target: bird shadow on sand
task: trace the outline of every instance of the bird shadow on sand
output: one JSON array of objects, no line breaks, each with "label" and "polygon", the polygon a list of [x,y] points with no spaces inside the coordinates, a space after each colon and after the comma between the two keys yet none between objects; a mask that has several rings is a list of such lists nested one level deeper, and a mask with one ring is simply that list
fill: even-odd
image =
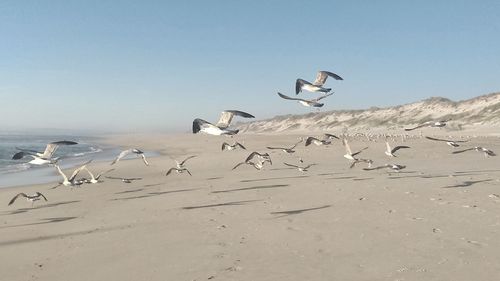
[{"label": "bird shadow on sand", "polygon": [[215,180],[225,178],[221,176],[219,177],[214,177],[206,178],[206,180]]},{"label": "bird shadow on sand", "polygon": [[34,237],[30,238],[26,238],[18,239],[14,240],[0,241],[0,247],[5,246],[24,244],[44,241],[64,238],[90,234],[98,232],[116,230],[126,228],[123,226],[119,226],[119,227],[97,228],[89,230],[79,231],[60,234],[41,236]]},{"label": "bird shadow on sand", "polygon": [[370,177],[371,178],[354,178],[353,181],[361,181],[374,179]]},{"label": "bird shadow on sand", "polygon": [[261,181],[276,180],[285,179],[302,178],[307,178],[311,176],[306,175],[302,175],[300,176],[296,176],[280,177],[268,178],[252,179],[244,180],[240,180],[240,182],[254,182]]},{"label": "bird shadow on sand", "polygon": [[275,215],[280,215],[278,216],[273,218],[279,218],[292,215],[296,215],[311,211],[323,209],[331,207],[331,205],[324,205],[324,206],[309,208],[292,210],[275,212],[271,212],[270,214]]},{"label": "bird shadow on sand", "polygon": [[467,181],[465,181],[461,183],[455,185],[451,185],[442,187],[443,188],[456,188],[467,187],[480,183],[492,181],[494,179],[485,179],[485,180]]},{"label": "bird shadow on sand", "polygon": [[162,185],[166,184],[166,182],[161,182],[163,183],[148,184],[143,186],[144,188],[149,187],[159,186]]},{"label": "bird shadow on sand", "polygon": [[144,190],[143,188],[139,188],[141,189],[136,189],[123,191],[114,193],[115,194],[124,194],[138,192]]},{"label": "bird shadow on sand", "polygon": [[53,218],[49,218],[39,219],[42,221],[33,223],[21,224],[16,225],[4,226],[0,227],[0,229],[5,228],[9,228],[26,226],[37,225],[53,223],[57,223],[66,221],[71,220],[76,218],[78,217],[57,217]]},{"label": "bird shadow on sand", "polygon": [[357,177],[353,176],[344,176],[342,177],[336,177],[324,178],[328,180],[341,179],[354,179]]},{"label": "bird shadow on sand", "polygon": [[194,188],[190,189],[186,189],[172,190],[160,192],[150,192],[146,194],[137,196],[128,197],[120,198],[116,198],[110,199],[110,201],[129,200],[136,199],[145,198],[163,195],[174,193],[186,192],[201,189],[199,188]]},{"label": "bird shadow on sand", "polygon": [[282,168],[272,168],[267,170],[272,171],[287,170],[292,170],[296,168],[290,167],[284,167]]},{"label": "bird shadow on sand", "polygon": [[23,213],[40,209],[53,207],[81,202],[80,200],[75,200],[71,201],[65,201],[54,203],[39,205],[32,208],[21,208],[16,210],[4,212],[3,215],[11,215],[16,214]]},{"label": "bird shadow on sand", "polygon": [[210,192],[213,193],[226,193],[240,191],[255,190],[262,189],[277,188],[282,187],[286,187],[290,185],[288,184],[278,184],[274,185],[263,185],[250,187],[234,189],[226,190],[222,190]]},{"label": "bird shadow on sand", "polygon": [[260,200],[244,200],[242,201],[235,201],[222,203],[206,205],[192,206],[183,207],[180,209],[188,210],[206,208],[216,207],[233,206],[245,205],[252,202],[262,201]]},{"label": "bird shadow on sand", "polygon": [[334,172],[330,173],[320,173],[316,175],[318,176],[324,176],[335,175],[346,174],[343,172]]},{"label": "bird shadow on sand", "polygon": [[496,172],[500,172],[500,169],[489,169],[485,170],[475,170],[465,171],[461,171],[453,172],[457,174],[472,173],[479,173]]}]

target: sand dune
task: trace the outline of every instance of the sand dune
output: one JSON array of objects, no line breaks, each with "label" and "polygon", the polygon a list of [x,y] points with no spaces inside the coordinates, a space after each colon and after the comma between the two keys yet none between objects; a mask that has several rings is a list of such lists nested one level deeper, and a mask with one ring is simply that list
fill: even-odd
[{"label": "sand dune", "polygon": [[[294,156],[271,152],[274,164],[261,171],[246,166],[231,172],[232,167],[248,155],[249,151],[220,152],[220,144],[228,139],[200,135],[158,136],[127,136],[109,141],[133,147],[140,139],[144,149],[160,150],[165,155],[149,159],[151,166],[147,167],[138,159],[119,161],[111,175],[141,177],[145,179],[128,184],[113,180],[72,190],[66,187],[50,190],[52,184],[0,189],[0,202],[5,202],[0,209],[0,271],[4,280],[304,280],[495,280],[500,270],[499,260],[500,166],[497,158],[486,158],[475,152],[453,155],[450,147],[419,139],[406,141],[412,149],[401,151],[396,159],[388,159],[383,153],[385,146],[384,142],[368,143],[352,140],[352,148],[369,146],[362,156],[374,159],[377,165],[393,161],[408,167],[400,173],[389,173],[385,170],[364,171],[359,167],[349,170],[340,141],[325,147],[298,147]],[[278,146],[293,143],[302,135],[242,135],[234,137],[251,150],[263,150],[268,145]],[[41,190],[47,197],[49,202],[36,202],[33,209],[28,202],[20,200],[10,207],[6,203],[19,191],[30,193]],[[165,178],[165,171],[174,165],[171,158],[182,158],[188,155],[199,155],[187,164],[194,176],[175,173]],[[282,162],[296,163],[299,155],[307,163],[318,163],[305,174],[286,166]],[[497,138],[476,138],[473,143],[500,151]],[[98,171],[109,168],[109,163],[93,163],[90,168]]]},{"label": "sand dune", "polygon": [[467,100],[456,102],[443,98],[431,98],[418,102],[403,105],[384,108],[373,108],[362,110],[344,110],[323,112],[300,115],[289,115],[279,116],[269,119],[240,124],[239,127],[242,132],[262,133],[281,132],[295,133],[334,130],[341,130],[344,126],[353,131],[358,130],[394,130],[436,119],[453,119],[445,129],[451,131],[477,131],[486,132],[493,128],[500,128],[500,93],[494,93]]}]

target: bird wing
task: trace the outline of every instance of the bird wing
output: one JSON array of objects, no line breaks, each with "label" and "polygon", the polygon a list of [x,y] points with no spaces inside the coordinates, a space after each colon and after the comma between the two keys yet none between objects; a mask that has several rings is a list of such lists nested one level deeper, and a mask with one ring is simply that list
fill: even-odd
[{"label": "bird wing", "polygon": [[331,138],[339,139],[340,138],[335,135],[326,133],[324,135],[326,136],[324,137]]},{"label": "bird wing", "polygon": [[142,180],[142,178],[138,177],[140,178],[126,178],[124,179],[130,181],[137,180]]},{"label": "bird wing", "polygon": [[105,177],[109,179],[114,179],[123,180],[124,178],[119,177],[107,176]]},{"label": "bird wing", "polygon": [[22,152],[18,152],[13,155],[12,160],[18,160],[23,158],[28,155],[32,156],[36,156],[36,154],[30,152],[24,151],[20,151]]},{"label": "bird wing", "polygon": [[313,85],[319,86],[323,86],[329,76],[335,79],[336,80],[343,80],[340,76],[334,73],[326,71],[318,71],[315,81],[314,80]]},{"label": "bird wing", "polygon": [[309,137],[306,139],[305,146],[309,146],[313,141],[319,141],[317,138],[313,137]]},{"label": "bird wing", "polygon": [[40,192],[36,192],[37,197],[38,196],[40,196],[46,201],[48,201],[46,197],[41,193]]},{"label": "bird wing", "polygon": [[425,122],[421,124],[420,124],[415,127],[411,128],[406,128],[403,130],[408,131],[409,131],[424,127],[428,126],[429,125],[433,123],[431,122]]},{"label": "bird wing", "polygon": [[352,155],[352,152],[349,144],[348,143],[347,139],[345,138],[343,138],[342,141],[344,146],[346,150],[346,153],[350,155]]},{"label": "bird wing", "polygon": [[369,148],[367,147],[365,147],[356,152],[350,155],[355,156],[359,154],[363,151]]},{"label": "bird wing", "polygon": [[190,156],[185,159],[181,162],[180,163],[181,166],[184,165],[185,162],[190,159],[196,157],[196,155],[192,155],[194,156]]},{"label": "bird wing", "polygon": [[172,168],[168,170],[166,174],[166,176],[170,175],[172,172],[172,171],[176,170],[176,168]]},{"label": "bird wing", "polygon": [[312,85],[311,83],[305,80],[301,79],[297,79],[296,82],[296,94],[298,95],[302,90],[303,85]]},{"label": "bird wing", "polygon": [[53,155],[59,147],[61,145],[74,145],[78,143],[71,141],[58,141],[56,142],[52,142],[48,144],[47,145],[44,152],[41,157],[41,158],[48,159],[52,158]]},{"label": "bird wing", "polygon": [[267,149],[274,150],[281,150],[285,148],[277,147],[266,147]]},{"label": "bird wing", "polygon": [[408,146],[398,146],[394,147],[391,151],[391,153],[394,153],[400,149],[402,149],[411,148]]},{"label": "bird wing", "polygon": [[239,163],[235,166],[231,169],[234,170],[240,166],[244,164],[248,164],[248,162],[243,162]]},{"label": "bird wing", "polygon": [[299,168],[299,166],[291,164],[289,164],[285,162],[283,164],[287,166],[294,167],[295,168]]},{"label": "bird wing", "polygon": [[435,138],[427,136],[424,138],[426,138],[430,140],[446,142],[447,142],[464,143],[470,141],[468,140],[451,140]]},{"label": "bird wing", "polygon": [[229,127],[230,124],[234,116],[238,116],[246,118],[255,118],[254,116],[248,113],[240,111],[234,110],[226,110],[221,113],[221,114],[220,118],[216,125],[218,127],[221,129],[225,129],[225,128]]},{"label": "bird wing", "polygon": [[392,150],[390,145],[388,141],[384,142],[386,143],[386,150],[387,152],[391,152],[392,154]]},{"label": "bird wing", "polygon": [[453,151],[452,154],[456,154],[461,153],[472,150],[476,149],[474,148],[467,148],[469,149],[459,150]]},{"label": "bird wing", "polygon": [[310,167],[315,165],[317,164],[310,164],[308,165],[302,169],[306,170],[310,168]]},{"label": "bird wing", "polygon": [[69,179],[70,182],[74,180],[80,171],[81,171],[86,168],[86,164],[87,165],[93,160],[90,160],[86,162],[78,168],[74,170],[74,171]]},{"label": "bird wing", "polygon": [[299,144],[304,140],[302,139],[301,139],[291,147],[289,148],[292,150]]},{"label": "bird wing", "polygon": [[191,176],[192,176],[191,172],[186,168],[187,169],[183,169]]},{"label": "bird wing", "polygon": [[85,168],[84,168],[90,176],[91,176],[92,180],[97,180],[96,177],[95,178],[93,174],[85,165]]},{"label": "bird wing", "polygon": [[28,196],[24,193],[19,193],[11,199],[8,204],[9,206],[14,203],[19,196],[25,197],[27,198]]},{"label": "bird wing", "polygon": [[231,146],[227,143],[225,142],[224,142],[221,147],[222,152],[223,151],[227,149],[227,147]]},{"label": "bird wing", "polygon": [[246,158],[245,162],[247,162],[254,158],[256,155],[262,157],[269,157],[269,155],[267,154],[268,153],[262,154],[258,152],[253,152]]},{"label": "bird wing", "polygon": [[149,164],[147,160],[145,155],[142,153],[138,155],[142,156],[141,157],[143,161],[146,166],[149,166]]},{"label": "bird wing", "polygon": [[243,146],[243,145],[238,142],[236,142],[235,145],[236,145],[245,150],[247,149]]},{"label": "bird wing", "polygon": [[64,181],[68,181],[68,180],[67,176],[63,173],[59,166],[60,165],[54,165],[61,176],[63,177]]},{"label": "bird wing", "polygon": [[120,153],[113,161],[110,165],[113,165],[129,154],[132,153],[132,149],[127,149],[129,150],[125,150]]},{"label": "bird wing", "polygon": [[386,165],[382,165],[384,166],[380,166],[369,168],[363,168],[363,170],[368,170],[366,171],[372,170],[376,170],[385,168],[389,167]]},{"label": "bird wing", "polygon": [[323,95],[317,98],[312,100],[312,101],[317,102],[329,96],[333,95],[333,93],[329,93],[324,95]]},{"label": "bird wing", "polygon": [[310,102],[308,101],[303,99],[297,98],[293,98],[285,95],[278,92],[278,94],[281,98],[289,100],[294,100],[299,101]]},{"label": "bird wing", "polygon": [[107,170],[98,174],[95,178],[95,180],[99,180],[100,177],[103,176],[103,175],[115,170],[116,169],[110,169],[108,170]]}]

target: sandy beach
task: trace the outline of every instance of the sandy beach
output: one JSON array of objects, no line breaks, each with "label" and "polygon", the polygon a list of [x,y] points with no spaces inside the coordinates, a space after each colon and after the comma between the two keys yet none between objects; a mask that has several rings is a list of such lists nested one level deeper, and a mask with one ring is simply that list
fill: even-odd
[{"label": "sandy beach", "polygon": [[[158,152],[161,156],[150,158],[148,168],[137,158],[120,161],[109,175],[144,178],[129,184],[107,178],[101,183],[72,189],[63,186],[50,190],[56,183],[0,189],[0,280],[270,280],[497,280],[500,275],[500,239],[500,162],[497,157],[486,158],[480,153],[473,151],[451,155],[452,148],[444,144],[421,139],[411,139],[401,143],[412,148],[399,151],[397,159],[384,156],[385,142],[351,141],[352,150],[368,146],[362,155],[375,161],[375,165],[394,163],[408,166],[398,174],[386,170],[364,171],[361,164],[350,170],[341,141],[335,141],[329,146],[298,146],[296,155],[287,155],[279,151],[270,152],[274,163],[260,171],[248,166],[231,169],[252,151],[266,151],[265,146],[289,146],[305,135],[264,135],[238,134],[233,140],[243,141],[248,150],[219,151],[223,141],[233,142],[231,138],[186,134],[182,135],[132,135],[111,137],[108,142]],[[19,192],[31,194],[38,190],[47,196],[48,202],[36,201],[33,208],[24,198],[7,207],[10,199]],[[186,164],[193,175],[174,173],[166,178],[165,172],[176,164],[167,154],[176,159],[197,155]],[[463,146],[481,145],[500,153],[499,137],[478,137]],[[317,163],[304,173],[286,166],[284,162],[298,164],[298,155],[308,164]],[[99,172],[110,168],[109,163],[91,163],[89,169]]]}]

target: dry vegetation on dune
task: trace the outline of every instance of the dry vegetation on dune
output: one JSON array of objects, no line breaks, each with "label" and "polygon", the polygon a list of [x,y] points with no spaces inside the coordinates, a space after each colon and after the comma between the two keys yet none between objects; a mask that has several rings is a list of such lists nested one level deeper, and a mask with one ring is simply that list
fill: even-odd
[{"label": "dry vegetation on dune", "polygon": [[298,115],[287,115],[279,116],[269,119],[239,124],[239,129],[243,132],[259,133],[292,131],[319,131],[340,129],[346,126],[352,129],[397,129],[432,120],[452,119],[446,129],[451,130],[460,130],[472,127],[500,127],[500,93],[493,93],[471,99],[456,102],[442,97],[432,97],[418,102],[402,105],[383,108],[373,107],[363,110],[339,110]]}]

